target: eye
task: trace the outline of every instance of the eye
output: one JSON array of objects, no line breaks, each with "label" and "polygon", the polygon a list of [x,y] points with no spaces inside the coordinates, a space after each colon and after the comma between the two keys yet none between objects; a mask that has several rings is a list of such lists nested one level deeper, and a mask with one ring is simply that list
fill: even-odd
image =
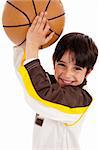
[{"label": "eye", "polygon": [[60,63],[59,65],[65,67],[65,65]]},{"label": "eye", "polygon": [[77,66],[75,66],[74,69],[78,71],[82,70],[84,68]]},{"label": "eye", "polygon": [[58,63],[59,66],[65,67],[65,64],[61,63]]}]

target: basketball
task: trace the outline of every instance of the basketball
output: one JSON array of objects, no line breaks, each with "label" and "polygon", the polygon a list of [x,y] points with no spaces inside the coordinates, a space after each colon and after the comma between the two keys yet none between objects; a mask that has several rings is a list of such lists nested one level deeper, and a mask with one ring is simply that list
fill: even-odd
[{"label": "basketball", "polygon": [[47,11],[47,18],[50,26],[49,35],[52,31],[53,32],[55,33],[52,39],[46,44],[41,47],[43,48],[47,47],[53,44],[60,36],[64,28],[65,16],[65,14],[63,6],[60,0],[7,0],[5,4],[2,19],[2,23],[5,31],[10,40],[17,46],[18,46],[24,43],[26,39],[26,35],[28,30],[32,23],[35,17],[41,13],[39,12],[46,11]]}]

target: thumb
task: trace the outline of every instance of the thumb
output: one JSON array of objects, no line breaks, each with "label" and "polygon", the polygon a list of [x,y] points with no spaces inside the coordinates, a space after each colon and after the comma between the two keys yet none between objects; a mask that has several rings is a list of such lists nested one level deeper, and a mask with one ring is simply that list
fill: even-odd
[{"label": "thumb", "polygon": [[45,40],[44,44],[48,43],[53,37],[55,33],[53,32],[49,34]]}]

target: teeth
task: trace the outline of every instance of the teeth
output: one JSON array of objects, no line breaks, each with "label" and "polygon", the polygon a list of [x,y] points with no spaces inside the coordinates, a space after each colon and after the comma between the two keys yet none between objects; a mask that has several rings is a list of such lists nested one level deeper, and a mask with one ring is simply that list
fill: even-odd
[{"label": "teeth", "polygon": [[64,81],[64,83],[70,83],[72,82]]},{"label": "teeth", "polygon": [[64,80],[62,81],[66,84],[71,84],[71,81],[68,81]]}]

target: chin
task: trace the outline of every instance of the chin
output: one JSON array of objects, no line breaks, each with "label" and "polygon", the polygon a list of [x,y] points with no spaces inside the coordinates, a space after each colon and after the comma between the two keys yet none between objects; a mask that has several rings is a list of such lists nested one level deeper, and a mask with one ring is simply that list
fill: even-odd
[{"label": "chin", "polygon": [[61,87],[70,86],[78,86],[80,84],[74,83],[69,84],[67,83],[68,84],[64,83],[58,82]]},{"label": "chin", "polygon": [[73,86],[70,84],[65,84],[61,82],[58,82],[61,87],[70,86],[70,85]]}]

